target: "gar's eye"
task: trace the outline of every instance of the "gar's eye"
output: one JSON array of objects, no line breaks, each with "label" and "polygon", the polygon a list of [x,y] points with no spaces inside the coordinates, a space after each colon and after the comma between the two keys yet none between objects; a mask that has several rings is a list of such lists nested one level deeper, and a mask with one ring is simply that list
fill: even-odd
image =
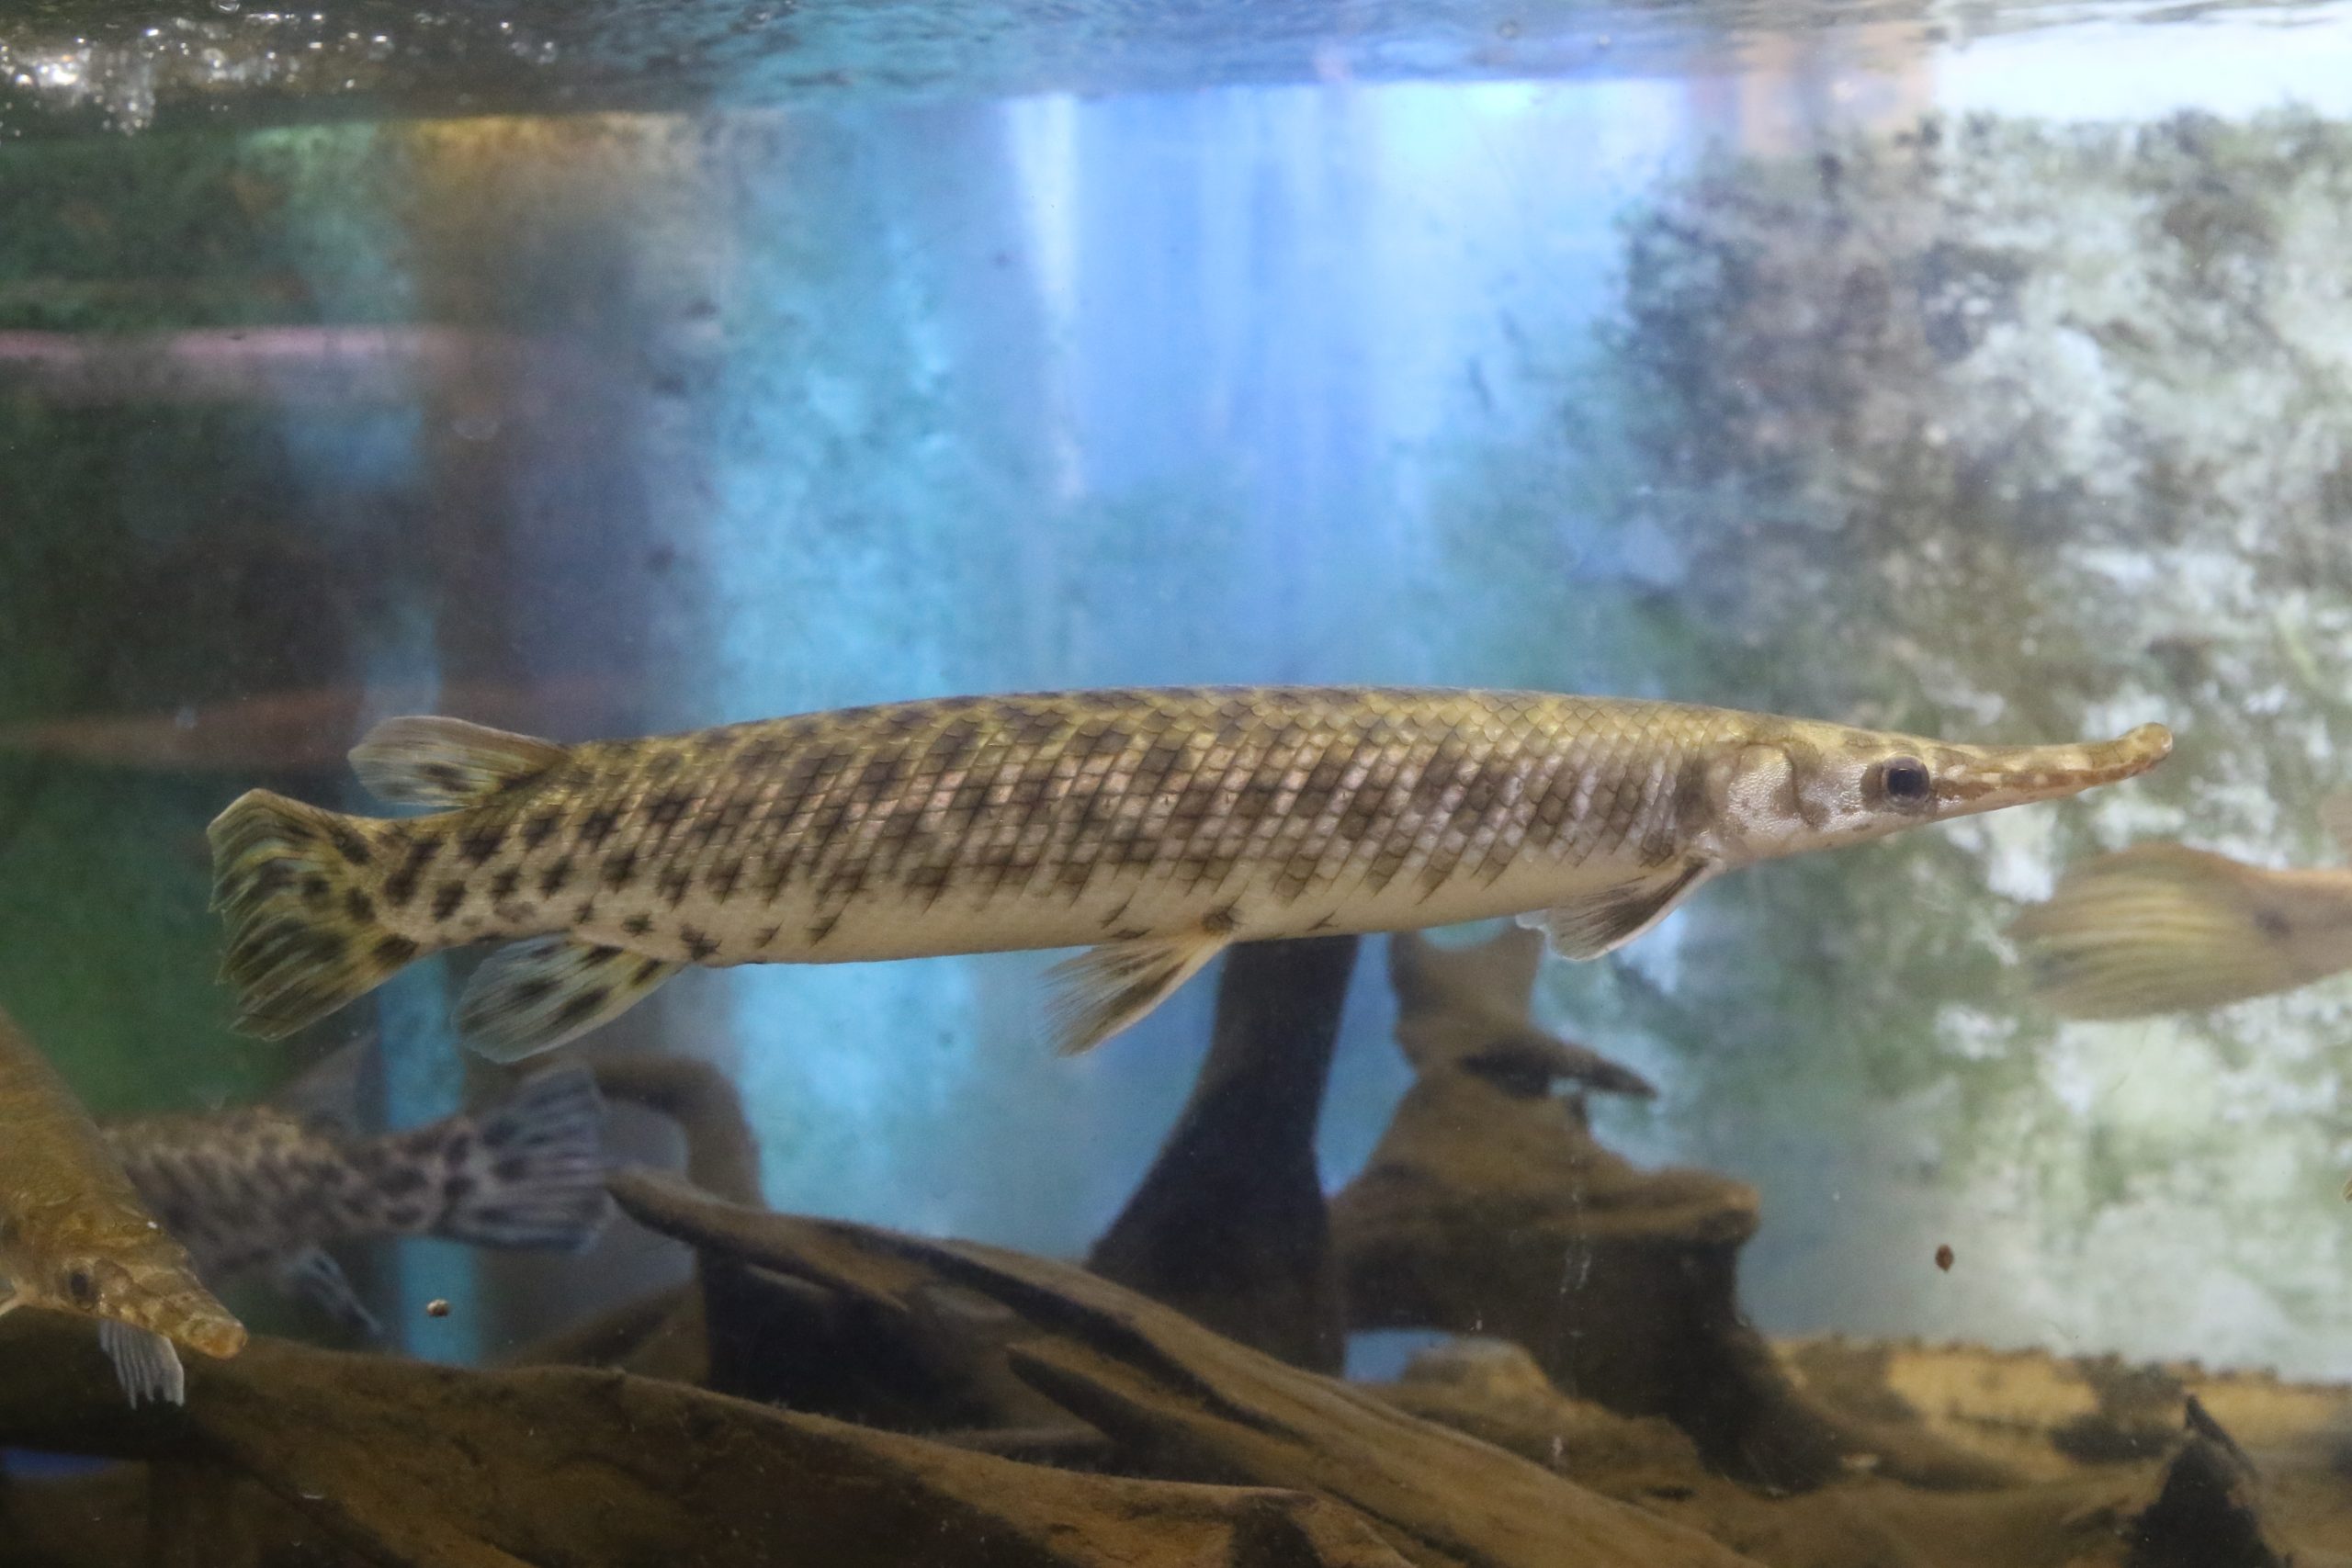
[{"label": "gar's eye", "polygon": [[86,1308],[96,1306],[97,1294],[94,1280],[86,1269],[76,1268],[68,1274],[65,1283],[70,1299],[76,1305]]},{"label": "gar's eye", "polygon": [[1898,806],[1917,806],[1927,804],[1933,795],[1933,779],[1926,764],[1916,757],[1899,756],[1886,761],[1881,768],[1879,782],[1882,792],[1888,801]]}]

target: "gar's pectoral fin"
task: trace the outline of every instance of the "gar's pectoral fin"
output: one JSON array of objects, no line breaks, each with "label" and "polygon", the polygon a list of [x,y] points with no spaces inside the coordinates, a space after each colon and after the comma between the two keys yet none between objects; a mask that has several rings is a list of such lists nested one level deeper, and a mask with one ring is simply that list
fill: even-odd
[{"label": "gar's pectoral fin", "polygon": [[1103,943],[1055,965],[1048,975],[1057,988],[1047,1007],[1058,1052],[1064,1055],[1082,1054],[1139,1021],[1230,943],[1230,935],[1197,930],[1170,936],[1140,937]]},{"label": "gar's pectoral fin", "polygon": [[456,1021],[466,1045],[493,1061],[510,1062],[553,1048],[606,1022],[637,1003],[677,972],[683,964],[551,934],[513,943],[493,953],[474,972],[458,1001]]},{"label": "gar's pectoral fin", "polygon": [[144,1402],[185,1404],[185,1371],[172,1342],[158,1334],[110,1318],[98,1321],[99,1345],[113,1365],[120,1387],[133,1407]]},{"label": "gar's pectoral fin", "polygon": [[1635,879],[1613,884],[1547,909],[1521,914],[1520,923],[1544,931],[1554,950],[1564,957],[1579,960],[1597,958],[1645,933],[1720,868],[1713,860],[1694,859],[1670,863]]}]

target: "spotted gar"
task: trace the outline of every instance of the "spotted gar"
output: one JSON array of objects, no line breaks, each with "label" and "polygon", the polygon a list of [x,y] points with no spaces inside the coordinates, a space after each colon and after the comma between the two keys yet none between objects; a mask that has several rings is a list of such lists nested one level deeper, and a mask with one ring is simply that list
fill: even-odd
[{"label": "spotted gar", "polygon": [[[2025,909],[2012,929],[2036,994],[2064,1016],[2115,1019],[2206,1010],[2301,987],[2352,969],[2352,871],[2340,867],[2276,868],[2247,863],[2177,842],[2154,840],[2069,866],[2050,900]],[[2320,816],[2340,852],[2352,855],[2352,796],[2324,801]]]},{"label": "spotted gar", "polygon": [[1409,929],[1509,914],[1543,925],[1559,953],[1592,958],[1640,935],[1712,875],[1762,859],[1868,840],[1928,821],[2066,795],[2142,773],[2169,752],[2170,734],[2152,724],[2108,743],[1982,747],[1706,706],[1524,692],[1350,688],[1176,688],[970,697],[858,707],[662,737],[562,745],[435,716],[387,719],[351,753],[358,775],[380,798],[435,809],[399,820],[345,816],[256,790],[233,804],[209,829],[242,1027],[277,1038],[351,1000],[423,953],[477,942],[509,943],[479,967],[459,1004],[459,1027],[473,1046],[503,1060],[557,1044],[616,1015],[686,964],[867,960],[1022,949],[1087,948],[1061,968],[1053,1020],[1063,1048],[1082,1050],[1136,1021],[1229,942],[1320,932]]},{"label": "spotted gar", "polygon": [[372,1337],[381,1332],[325,1247],[332,1244],[424,1235],[477,1246],[580,1250],[594,1241],[605,1216],[603,1104],[589,1068],[574,1066],[539,1074],[486,1106],[403,1131],[366,1137],[352,1131],[341,1106],[307,1112],[295,1105],[262,1104],[198,1114],[150,1117],[104,1125],[101,1134],[137,1192],[189,1253],[200,1277],[217,1287],[248,1272],[266,1271],[279,1287],[309,1299],[351,1331]]},{"label": "spotted gar", "polygon": [[186,1251],[145,1208],[96,1126],[45,1056],[5,1014],[0,1014],[0,1271],[7,1281],[0,1314],[27,1304],[56,1309],[96,1321],[100,1341],[130,1401],[181,1401],[185,1376],[175,1346],[219,1358],[235,1354],[246,1341],[245,1329],[204,1286]]}]

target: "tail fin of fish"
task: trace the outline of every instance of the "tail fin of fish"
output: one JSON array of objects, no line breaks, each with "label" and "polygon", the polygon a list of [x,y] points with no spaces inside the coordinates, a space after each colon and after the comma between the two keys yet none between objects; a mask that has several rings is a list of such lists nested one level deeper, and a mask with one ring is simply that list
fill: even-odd
[{"label": "tail fin of fish", "polygon": [[535,1076],[491,1106],[402,1135],[445,1203],[430,1232],[447,1239],[497,1247],[582,1250],[595,1239],[607,1214],[603,1140],[605,1108],[592,1072],[585,1066],[572,1066]]},{"label": "tail fin of fish", "polygon": [[2319,977],[2291,946],[2288,919],[2269,896],[2263,872],[2221,856],[2175,844],[2143,844],[2070,869],[2049,901],[2026,910],[2011,928],[2022,948],[2033,988],[2053,1010],[2074,1018],[2109,1019],[2203,1010],[2296,987]]},{"label": "tail fin of fish", "polygon": [[256,789],[237,800],[207,829],[214,863],[214,907],[226,919],[230,935],[221,975],[238,992],[237,1027],[265,1039],[280,1039],[365,994],[423,953],[420,945],[382,925],[359,874],[374,852],[351,818]]}]

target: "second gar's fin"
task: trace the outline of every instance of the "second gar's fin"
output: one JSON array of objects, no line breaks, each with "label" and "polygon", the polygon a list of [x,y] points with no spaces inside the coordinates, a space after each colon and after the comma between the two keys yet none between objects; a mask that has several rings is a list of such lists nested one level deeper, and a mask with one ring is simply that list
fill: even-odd
[{"label": "second gar's fin", "polygon": [[2036,994],[2061,1015],[2088,1019],[2115,1019],[2212,1008],[2309,984],[2325,973],[2297,962],[2290,918],[2270,895],[2265,874],[2222,856],[2161,841],[2103,855],[2069,869],[2048,901],[2024,910],[2012,926]]},{"label": "second gar's fin", "polygon": [[1718,868],[1709,860],[1693,860],[1668,865],[1636,879],[1611,884],[1580,898],[1517,917],[1521,924],[1544,930],[1556,953],[1572,960],[1594,959],[1627,943],[1649,931]]},{"label": "second gar's fin", "polygon": [[280,1289],[311,1303],[346,1331],[369,1341],[379,1340],[385,1336],[382,1325],[361,1302],[337,1261],[323,1250],[314,1247],[301,1249],[283,1258],[271,1271],[273,1280]]},{"label": "second gar's fin", "polygon": [[379,798],[394,803],[447,808],[469,806],[539,776],[565,760],[567,749],[550,741],[443,716],[413,716],[389,718],[375,726],[350,753],[350,761],[364,784]]},{"label": "second gar's fin", "polygon": [[1173,936],[1136,938],[1102,943],[1056,965],[1047,973],[1057,986],[1048,1009],[1058,1052],[1064,1055],[1084,1053],[1139,1021],[1228,944],[1229,935],[1197,930]]},{"label": "second gar's fin", "polygon": [[322,1056],[269,1094],[266,1103],[310,1124],[349,1137],[358,1130],[362,1082],[376,1066],[380,1032],[371,1029]]},{"label": "second gar's fin", "polygon": [[539,1247],[578,1252],[594,1242],[608,1214],[604,1145],[605,1107],[591,1068],[575,1064],[537,1074],[490,1106],[388,1139],[446,1197],[446,1207],[431,1220],[430,1233],[450,1240],[495,1247]]},{"label": "second gar's fin", "polygon": [[513,943],[493,953],[473,973],[459,999],[455,1019],[466,1044],[489,1059],[508,1063],[556,1047],[615,1018],[678,972],[683,964],[550,934]]},{"label": "second gar's fin", "polygon": [[161,1336],[109,1317],[98,1320],[99,1345],[111,1361],[123,1392],[134,1407],[145,1402],[185,1404],[185,1373],[179,1358],[171,1342]]},{"label": "second gar's fin", "polygon": [[2352,857],[2352,792],[2341,792],[2330,795],[2320,803],[2317,813],[2320,820],[2340,853]]}]

